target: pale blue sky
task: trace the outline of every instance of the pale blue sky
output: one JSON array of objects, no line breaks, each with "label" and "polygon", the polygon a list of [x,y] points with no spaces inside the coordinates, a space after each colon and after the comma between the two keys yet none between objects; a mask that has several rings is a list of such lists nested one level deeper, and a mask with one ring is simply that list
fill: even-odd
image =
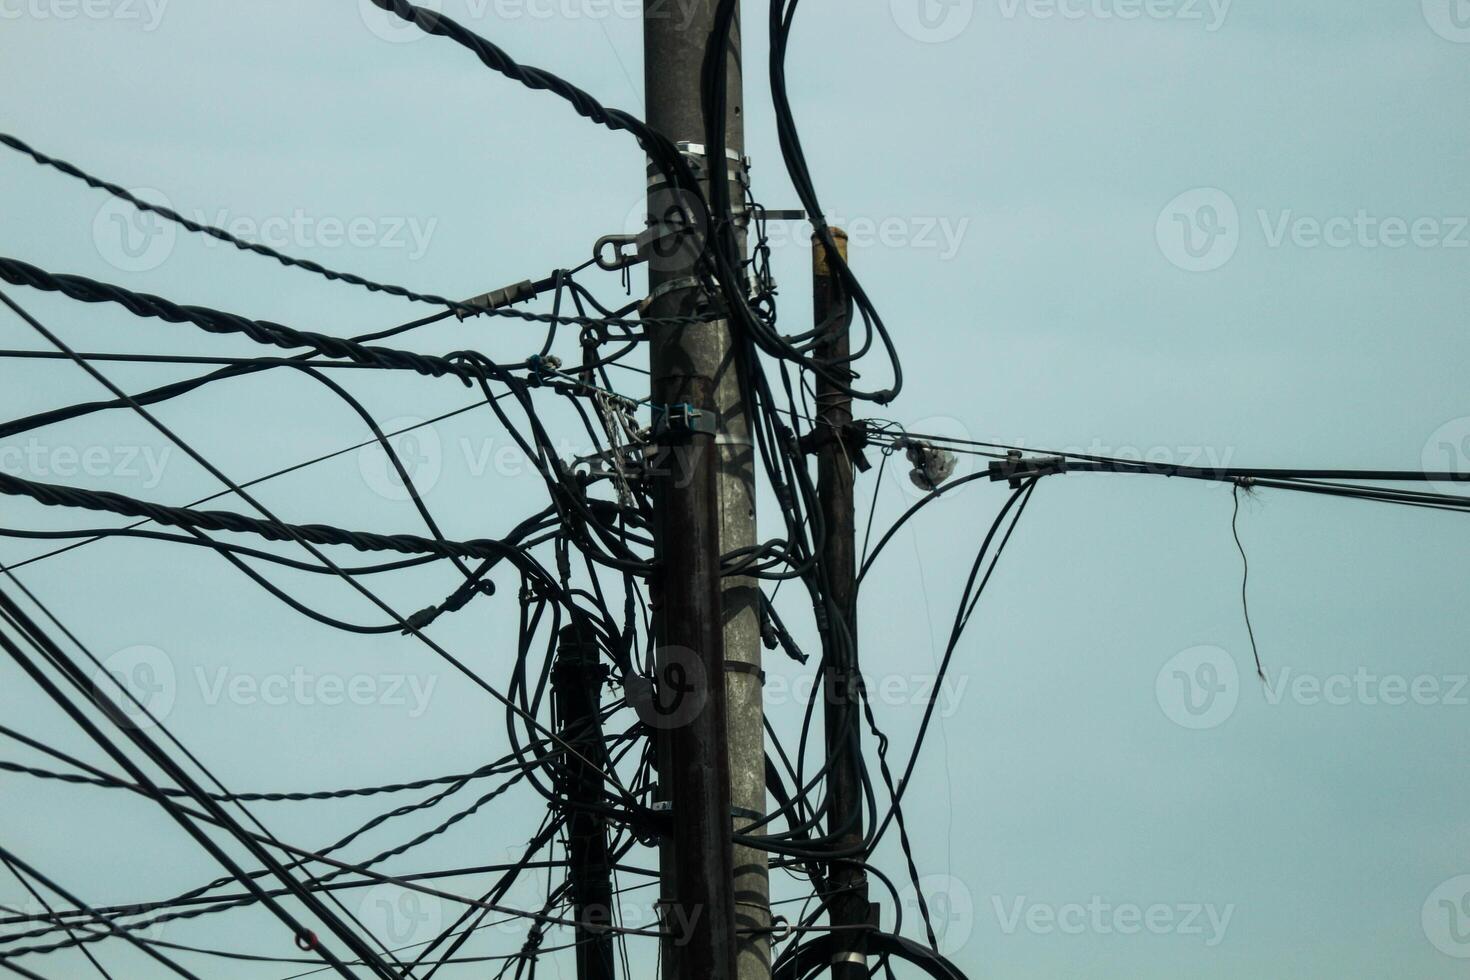
[{"label": "pale blue sky", "polygon": [[[919,430],[1046,447],[1231,464],[1470,469],[1468,355],[1470,11],[1462,0],[1096,1],[803,2],[791,43],[790,90],[823,203],[857,232],[852,262],[894,332],[910,383],[881,414]],[[1470,873],[1464,572],[1470,526],[1461,516],[1263,492],[1243,504],[1239,531],[1251,558],[1251,612],[1269,676],[1286,678],[1283,698],[1252,680],[1228,488],[1158,479],[1073,475],[1043,482],[965,639],[907,807],[918,865],[953,909],[944,946],[971,975],[999,977],[1462,977],[1470,917],[1444,918]],[[640,152],[629,138],[592,127],[552,97],[511,85],[441,38],[393,42],[375,34],[356,3],[0,0],[0,76],[10,94],[0,128],[125,185],[160,190],[178,210],[284,238],[284,251],[425,290],[466,296],[583,261],[596,237],[624,229],[643,196]],[[108,542],[27,568],[21,576],[101,656],[143,645],[164,652],[177,684],[168,724],[235,789],[317,789],[465,770],[505,751],[501,710],[408,638],[336,634],[287,610],[211,555],[143,542]],[[0,156],[0,253],[191,302],[345,336],[409,319],[417,310],[182,234],[133,263],[101,194],[8,153]],[[216,869],[147,803],[3,776],[0,841],[96,904],[160,899],[213,878]],[[972,553],[1004,494],[979,482],[937,504],[899,536],[865,587],[863,661],[895,693],[876,710],[903,758],[921,715],[911,696],[932,674]],[[365,439],[358,419],[305,379],[270,374],[193,392],[158,413],[238,480]],[[629,0],[444,0],[443,8],[524,61],[556,71],[612,106],[641,109],[640,26]],[[134,417],[114,412],[7,442],[4,470],[182,504],[218,486]],[[426,497],[450,537],[496,536],[539,504],[540,484],[495,454],[510,441],[484,412],[440,424],[417,445],[438,472]],[[288,520],[418,532],[412,507],[381,495],[381,458],[353,454],[259,489]],[[249,343],[6,288],[78,349],[226,354],[254,352]],[[406,871],[494,863],[534,830],[540,800],[521,791],[388,869]],[[748,145],[762,202],[796,206],[780,165],[765,86],[765,10],[746,4]],[[434,636],[503,684],[516,630],[509,579],[501,593],[435,625]],[[371,704],[265,703],[248,686],[298,670],[343,677],[403,675],[419,686]],[[452,382],[338,373],[381,419],[424,418],[472,400]],[[7,361],[0,411],[6,419],[100,394],[73,366]],[[1238,665],[1234,709],[1201,730],[1171,697],[1176,656]],[[100,757],[12,666],[0,666],[0,720],[94,761]],[[288,937],[262,912],[170,925],[163,939],[292,955]],[[388,803],[261,805],[271,830],[303,846],[321,845]],[[533,352],[540,336],[511,320],[430,327],[412,341],[427,352],[474,346],[511,361]],[[804,228],[775,252],[784,324],[810,319]],[[444,575],[408,573],[381,588],[407,612],[443,596]],[[377,618],[337,585],[283,576],[292,589],[347,618]],[[0,525],[55,528],[101,522],[2,499]],[[772,720],[794,734],[800,709],[776,692],[802,672],[773,659]],[[899,467],[877,489],[880,528],[914,499]],[[138,389],[196,370],[110,364],[110,377]],[[292,970],[188,957],[206,977],[276,977]],[[1343,704],[1313,703],[1311,684],[1364,675]],[[40,340],[8,314],[0,319],[0,347],[35,346]],[[401,942],[404,924],[354,895],[347,903]],[[86,976],[80,959],[25,962],[55,977]],[[133,952],[106,945],[122,976],[149,976]],[[514,951],[518,934],[494,931],[469,951]],[[1437,694],[1396,705],[1389,675]],[[0,558],[13,562],[45,548],[3,538]],[[407,822],[372,839],[388,847],[428,824]],[[903,861],[890,840],[881,865],[901,881]],[[1155,905],[1156,928],[1116,929]],[[241,694],[213,696],[221,677],[243,677]],[[543,975],[572,977],[571,961],[550,957]],[[19,886],[3,881],[0,902],[22,903]],[[647,921],[648,890],[629,895]]]}]

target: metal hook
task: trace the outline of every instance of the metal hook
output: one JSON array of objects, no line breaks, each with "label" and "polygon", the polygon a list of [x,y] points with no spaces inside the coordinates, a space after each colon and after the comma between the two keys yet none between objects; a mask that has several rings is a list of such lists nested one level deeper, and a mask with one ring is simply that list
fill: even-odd
[{"label": "metal hook", "polygon": [[[594,258],[598,266],[605,271],[616,271],[625,269],[644,260],[643,250],[639,242],[639,236],[630,234],[604,236],[598,239],[594,246]],[[611,259],[605,257],[605,250],[609,245],[612,249]]]}]

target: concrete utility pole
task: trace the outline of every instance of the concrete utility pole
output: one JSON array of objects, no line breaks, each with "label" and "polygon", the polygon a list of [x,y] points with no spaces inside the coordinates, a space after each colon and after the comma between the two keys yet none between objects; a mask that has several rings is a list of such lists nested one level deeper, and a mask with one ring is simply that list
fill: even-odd
[{"label": "concrete utility pole", "polygon": [[601,803],[604,793],[602,773],[609,765],[599,713],[601,687],[606,675],[600,664],[597,639],[584,622],[560,630],[557,657],[551,677],[562,739],[579,754],[565,756],[561,789],[572,806],[567,819],[568,857],[571,886],[571,902],[579,925],[575,928],[577,980],[615,980],[611,875],[605,817],[590,809],[576,809],[578,803],[590,806]]},{"label": "concrete utility pole", "polygon": [[[675,710],[660,752],[660,799],[670,805],[672,833],[661,852],[664,897],[682,940],[664,945],[665,977],[681,980],[766,980],[770,977],[769,889],[766,853],[730,844],[730,836],[765,814],[765,781],[758,585],[747,577],[719,578],[718,555],[755,543],[754,460],[740,374],[727,320],[685,327],[649,326],[652,402],[662,407],[689,405],[702,414],[697,424],[684,425],[675,413],[667,416],[664,429],[685,431],[664,455],[673,472],[654,477],[661,572],[656,593],[660,684],[664,687],[683,686],[691,702],[705,702],[692,720]],[[650,126],[681,147],[694,170],[707,178],[700,76],[718,0],[644,0],[646,118]],[[656,252],[649,262],[650,318],[695,314],[704,296],[693,277],[698,246]],[[738,16],[730,40],[725,129],[734,202],[743,201],[732,181],[744,172],[742,79]],[[651,173],[648,211],[659,222],[682,202]]]},{"label": "concrete utility pole", "polygon": [[[839,850],[854,850],[862,846],[864,797],[860,775],[860,703],[857,696],[856,569],[853,460],[858,448],[853,444],[851,398],[820,377],[817,383],[818,423],[816,433],[819,496],[826,535],[821,556],[836,613],[823,681],[827,754],[834,761],[827,778],[827,829]],[[828,866],[826,886],[833,896],[829,903],[829,922],[837,928],[831,974],[834,980],[867,980],[865,932],[841,927],[870,924],[867,881],[863,869],[837,859]],[[813,293],[815,326],[820,331],[819,358],[836,363],[839,376],[852,377],[845,364],[850,352],[849,331],[853,307],[819,237],[813,236]],[[830,230],[844,263],[847,258],[847,235],[838,228]]]}]

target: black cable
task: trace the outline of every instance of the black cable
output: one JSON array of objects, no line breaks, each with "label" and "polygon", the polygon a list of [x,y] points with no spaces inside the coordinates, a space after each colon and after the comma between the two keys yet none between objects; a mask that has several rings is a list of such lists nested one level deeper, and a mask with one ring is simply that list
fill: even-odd
[{"label": "black cable", "polygon": [[[4,591],[0,589],[0,610],[6,622],[21,633],[76,687],[91,699],[153,763],[184,789],[192,791],[221,826],[232,829],[236,838],[246,845],[256,859],[274,871],[320,919],[332,926],[339,936],[363,958],[372,961],[376,958],[362,943],[337,924],[335,918],[317,902],[227,815],[220,804],[203,796],[202,789],[139,728],[128,723],[126,714],[102,691],[90,685],[72,660],[36,626]],[[235,877],[245,883],[269,909],[299,937],[309,934],[294,916],[251,881],[233,859],[193,822],[179,805],[158,790],[158,786],[52,682],[4,631],[0,631],[0,645],[62,710],[141,785],[147,789],[194,839]],[[352,976],[331,951],[317,945],[323,957],[345,977]],[[388,974],[380,968],[378,972],[387,980]]]},{"label": "black cable", "polygon": [[[376,440],[370,439],[274,471],[270,473],[241,483],[242,487],[250,487],[372,445]],[[478,401],[423,421],[400,428],[385,434],[390,438],[478,409],[483,403]],[[83,541],[17,562],[8,566],[14,571],[36,562],[79,548],[100,539],[103,532],[98,531],[99,538]],[[195,500],[184,506],[192,508],[230,494],[231,490],[225,489]],[[146,518],[117,531],[130,531],[150,522]]]},{"label": "black cable", "polygon": [[[266,520],[260,526],[275,528],[299,544],[325,566],[332,569],[350,586],[387,614],[444,660],[511,711],[519,713],[518,707],[466,665],[400,615],[382,599],[354,578],[345,574],[307,538],[312,528],[297,529],[281,522],[273,513],[211,463],[146,409],[139,405],[91,364],[78,360],[78,365],[117,397],[129,401],[129,406],[179,447],[215,478],[260,512]],[[0,300],[58,349],[76,355],[68,345],[1,291]],[[531,725],[541,730],[564,751],[580,758],[580,753],[562,741],[533,718],[526,718]],[[610,785],[636,804],[614,774],[608,774],[595,764],[589,763],[594,771],[602,773]],[[485,393],[491,410],[500,411],[487,389]],[[513,550],[507,557],[519,565],[521,556]],[[474,375],[484,389],[485,384],[483,372],[477,371]]]},{"label": "black cable", "polygon": [[442,558],[506,558],[519,565],[526,560],[518,549],[502,541],[485,538],[464,542],[442,541],[406,534],[383,535],[373,532],[353,531],[328,525],[292,525],[273,519],[260,519],[225,511],[203,511],[153,503],[106,491],[94,491],[32,481],[0,472],[0,494],[28,497],[46,506],[62,506],[112,513],[127,517],[143,518],[162,525],[202,530],[251,533],[272,541],[293,541],[324,545],[346,545],[360,551],[388,551],[403,554],[430,555]]},{"label": "black cable", "polygon": [[1231,528],[1235,543],[1242,559],[1243,569],[1241,588],[1242,611],[1250,640],[1259,679],[1264,683],[1266,679],[1262,665],[1251,621],[1248,604],[1247,589],[1249,573],[1249,562],[1238,532],[1238,522],[1240,502],[1239,496],[1241,484],[1237,481],[1232,487],[1233,506]]},{"label": "black cable", "polygon": [[[1032,478],[1012,492],[987,532],[978,552],[961,598],[954,625],[936,676],[936,687],[943,682],[968,619],[988,583],[1037,484],[1037,478]],[[931,699],[925,708],[914,744],[895,791],[890,783],[891,803],[888,814],[870,837],[869,854],[875,848],[891,822],[898,818],[898,807],[911,779],[938,699]],[[975,588],[975,581],[992,542],[1010,510],[1019,500],[1020,505],[997,549],[987,572]],[[931,946],[936,945],[933,931],[928,919],[926,904],[919,889],[920,910],[925,920]],[[911,877],[917,880],[910,847],[900,842],[910,866]]]},{"label": "black cable", "polygon": [[[192,221],[168,207],[147,202],[120,186],[87,173],[71,163],[43,154],[12,135],[0,133],[0,143],[31,157],[36,163],[50,167],[82,181],[92,188],[102,190],[142,211],[158,215],[194,233],[202,234],[230,244],[238,249],[271,258],[285,266],[299,268],[331,280],[359,286],[371,292],[379,292],[414,301],[447,307],[444,315],[476,316],[485,314],[553,324],[561,323],[637,325],[645,321],[633,321],[579,317],[569,318],[537,313],[506,307],[489,308],[469,302],[457,301],[441,296],[416,292],[405,287],[373,281],[353,274],[332,270],[311,261],[292,257],[262,244],[243,240],[222,229]],[[552,287],[549,279],[534,284],[533,293]],[[680,318],[680,322],[702,322],[692,318]]]},{"label": "black cable", "polygon": [[[264,357],[244,359],[203,375],[174,382],[132,395],[133,400],[144,405],[156,404],[190,392],[215,381],[243,376],[277,367],[298,364],[339,363],[313,361],[313,352],[309,351],[286,358],[270,358]],[[0,425],[0,436],[10,436],[34,428],[70,420],[100,411],[128,407],[127,400],[114,398],[76,404],[35,414]],[[398,335],[444,319],[448,313],[428,317],[349,338],[352,342],[361,344]],[[49,352],[65,357],[70,356],[60,352]],[[357,364],[350,360],[342,364]],[[376,367],[364,363],[364,367]]]},{"label": "black cable", "polygon": [[[163,298],[77,275],[53,274],[15,259],[0,256],[0,280],[49,292],[54,292],[85,303],[116,303],[139,317],[160,319],[172,323],[188,323],[211,333],[240,334],[260,344],[290,349],[305,348],[324,356],[387,368],[409,370],[430,377],[452,376],[468,383],[475,374],[469,367],[445,358],[392,348],[377,347],[319,333],[304,331],[268,321],[257,320],[200,306],[182,306]],[[0,435],[12,434],[0,428]]]},{"label": "black cable", "polygon": [[[329,361],[295,361],[285,358],[251,358],[214,356],[133,354],[112,352],[79,352],[78,356],[89,361],[159,364],[212,364],[216,365],[273,367],[296,364],[323,369],[377,369],[376,365],[353,362]],[[72,361],[67,355],[58,352],[0,349],[0,358],[31,360],[57,360]]]},{"label": "black cable", "polygon": [[[47,916],[58,921],[57,913],[52,906],[44,897],[9,859],[0,857],[5,866],[33,899],[44,909]],[[113,980],[112,976],[100,963],[90,950],[83,946],[81,951],[92,966],[105,980]],[[75,938],[75,932],[68,924],[65,929],[69,938]],[[93,916],[97,914],[95,910],[88,910]]]},{"label": "black cable", "polygon": [[[98,914],[68,891],[4,847],[0,845],[0,859],[8,866],[17,866],[29,876],[77,908],[83,911],[112,934],[126,940],[136,948],[178,976],[199,980],[194,974],[126,932],[118,929],[105,917]],[[95,959],[88,955],[88,959],[101,970]]]}]

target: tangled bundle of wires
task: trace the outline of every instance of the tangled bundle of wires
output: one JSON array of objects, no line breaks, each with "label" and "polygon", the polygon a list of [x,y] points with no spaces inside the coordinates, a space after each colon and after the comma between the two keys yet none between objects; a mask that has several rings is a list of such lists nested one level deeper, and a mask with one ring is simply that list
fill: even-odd
[{"label": "tangled bundle of wires", "polygon": [[[779,534],[720,554],[720,572],[757,583],[762,639],[822,677],[840,669],[855,686],[815,734],[819,684],[804,702],[795,747],[766,722],[765,790],[774,804],[731,836],[801,884],[802,912],[769,933],[776,977],[809,977],[830,966],[839,935],[823,923],[854,873],[887,889],[895,921],[865,924],[873,976],[903,962],[937,978],[963,975],[941,955],[902,809],[933,718],[931,700],[905,758],[890,761],[890,744],[863,683],[851,613],[866,575],[902,526],[957,485],[989,477],[1011,487],[980,538],[939,665],[940,682],[1041,479],[1065,472],[1149,473],[1452,510],[1470,507],[1464,497],[1360,484],[1437,476],[1296,471],[1191,471],[1062,453],[1027,460],[1016,446],[946,440],[871,419],[835,434],[883,452],[973,453],[993,459],[990,470],[957,480],[930,473],[927,494],[880,535],[853,582],[842,582],[824,558],[830,530],[812,474],[811,446],[834,436],[812,406],[818,389],[873,406],[892,402],[904,379],[893,339],[826,222],[787,91],[786,60],[797,0],[770,0],[769,88],[783,162],[827,262],[862,326],[853,344],[833,354],[830,322],[792,333],[779,330],[764,229],[748,184],[732,199],[724,124],[738,0],[718,0],[701,70],[707,173],[697,174],[677,145],[632,114],[608,108],[551,72],[525,65],[450,18],[403,0],[372,0],[385,11],[466,49],[487,67],[524,86],[559,97],[592,123],[631,135],[708,231],[694,260],[707,308],[697,315],[657,318],[601,300],[582,278],[591,261],[473,300],[456,300],[305,261],[140,199],[117,184],[1,133],[0,144],[189,231],[347,286],[437,308],[431,315],[348,338],[189,304],[0,256],[4,283],[203,332],[241,337],[272,351],[257,357],[219,358],[78,352],[5,290],[0,300],[47,348],[0,355],[72,361],[109,395],[0,423],[0,440],[108,412],[132,412],[217,480],[220,490],[182,506],[0,473],[0,494],[64,511],[128,519],[128,524],[48,530],[0,526],[0,537],[65,543],[0,569],[0,648],[109,759],[112,770],[90,764],[24,732],[0,725],[0,735],[45,764],[0,759],[0,771],[88,791],[132,794],[151,800],[220,866],[222,875],[170,896],[98,907],[4,846],[0,860],[35,900],[33,908],[0,908],[0,967],[25,977],[47,956],[74,949],[106,977],[104,944],[127,944],[173,975],[194,976],[182,960],[202,956],[330,969],[342,976],[429,977],[450,964],[498,963],[498,976],[533,976],[539,959],[560,950],[618,957],[629,976],[629,941],[667,937],[668,922],[629,923],[617,908],[591,935],[576,914],[581,883],[569,851],[593,834],[618,896],[659,880],[646,863],[670,819],[655,806],[661,690],[651,593],[660,570],[650,458],[654,424],[637,418],[649,399],[619,392],[612,370],[633,369],[652,329],[728,320],[759,471],[779,506]],[[101,661],[18,576],[24,567],[119,537],[205,549],[295,613],[344,634],[403,634],[500,705],[509,751],[471,771],[380,785],[302,792],[228,789],[125,684],[110,679]],[[350,446],[237,482],[150,409],[264,371],[305,380],[347,408],[364,432]],[[447,537],[394,440],[424,425],[474,414],[508,434],[537,477],[538,507],[493,538]],[[385,456],[423,528],[392,533],[289,519],[266,506],[250,488],[368,446]],[[515,861],[390,875],[382,868],[527,787],[544,802],[545,817]],[[347,368],[461,385],[473,394],[466,406],[389,432],[334,373]],[[384,344],[447,318],[507,316],[547,327],[536,353],[507,364],[471,348],[432,354]],[[391,947],[352,914],[340,894],[382,884],[449,903],[458,912],[432,938],[411,947]],[[429,634],[432,626],[514,582],[514,652],[501,663],[474,665]],[[263,804],[313,805],[423,793],[324,843],[295,844],[271,832],[256,813]],[[157,925],[264,907],[283,924],[296,952],[231,950],[162,940]],[[317,607],[281,582],[288,571],[336,581],[376,609],[372,622],[352,621]],[[124,359],[216,365],[211,371],[141,391],[125,391],[98,365]],[[890,830],[896,831],[927,944],[905,938],[900,887],[874,860]],[[439,602],[400,611],[377,585],[408,569],[443,570]],[[563,459],[549,421],[548,399],[576,418],[592,452]],[[524,941],[514,953],[472,954],[465,947],[501,923],[519,923]],[[788,581],[804,590],[811,622],[787,627],[771,598]],[[890,382],[877,389],[857,387],[855,362],[881,353]],[[535,873],[546,872],[545,893],[534,907],[513,906],[506,897]],[[837,770],[856,772],[857,789],[842,812],[832,805]],[[360,854],[368,832],[400,834],[397,843]],[[557,695],[580,684],[583,711]],[[811,659],[796,636],[815,636],[820,655]],[[574,672],[566,651],[593,651]],[[564,329],[574,328],[578,361],[568,353]],[[753,218],[755,237],[747,256],[742,230]],[[514,305],[533,298],[550,306],[534,312]]]}]

